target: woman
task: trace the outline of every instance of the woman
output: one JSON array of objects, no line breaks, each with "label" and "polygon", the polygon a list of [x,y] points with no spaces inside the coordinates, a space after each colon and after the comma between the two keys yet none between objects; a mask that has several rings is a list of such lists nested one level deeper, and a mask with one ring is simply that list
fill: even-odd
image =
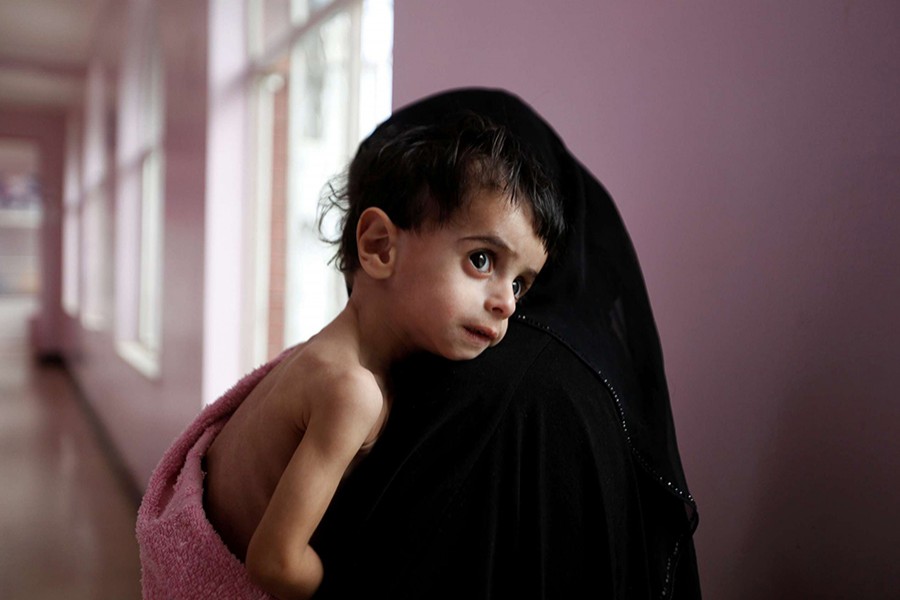
[{"label": "woman", "polygon": [[612,200],[596,179],[571,155],[555,132],[522,101],[500,90],[467,89],[438,94],[397,111],[386,123],[417,126],[456,111],[473,111],[503,125],[536,155],[562,194],[568,231],[563,249],[544,269],[512,320],[504,343],[474,361],[456,363],[430,356],[418,356],[399,367],[393,417],[371,455],[346,479],[313,540],[325,566],[325,581],[317,597],[330,598],[700,598],[692,535],[698,521],[696,506],[688,492],[678,452],[658,336],[636,255]]}]

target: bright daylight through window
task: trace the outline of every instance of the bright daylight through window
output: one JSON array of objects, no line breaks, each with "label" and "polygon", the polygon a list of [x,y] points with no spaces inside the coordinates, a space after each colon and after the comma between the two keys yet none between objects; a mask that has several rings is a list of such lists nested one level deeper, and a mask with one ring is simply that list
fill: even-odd
[{"label": "bright daylight through window", "polygon": [[310,336],[336,315],[347,299],[343,278],[328,262],[333,250],[321,241],[317,227],[317,209],[321,194],[326,193],[329,181],[343,170],[359,143],[390,112],[393,5],[392,0],[256,0],[251,11],[251,46],[258,69],[255,109],[257,154],[256,282],[254,338],[256,360],[261,361]]}]

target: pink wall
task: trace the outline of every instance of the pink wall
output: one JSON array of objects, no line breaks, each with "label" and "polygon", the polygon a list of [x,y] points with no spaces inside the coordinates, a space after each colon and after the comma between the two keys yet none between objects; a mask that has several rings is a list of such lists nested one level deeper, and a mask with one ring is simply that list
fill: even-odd
[{"label": "pink wall", "polygon": [[892,0],[864,2],[641,3],[459,0],[455,2],[396,2],[394,105],[444,88],[465,85],[505,87],[532,103],[612,192],[630,229],[643,265],[664,346],[682,457],[702,517],[696,542],[705,595],[710,598],[887,598],[900,586],[900,571],[894,565],[900,533],[900,485],[894,475],[900,460],[900,405],[894,397],[900,383],[900,167],[900,5]]},{"label": "pink wall", "polygon": [[39,257],[41,273],[40,308],[30,325],[32,342],[38,354],[47,355],[60,354],[63,345],[62,326],[63,318],[61,304],[61,218],[64,145],[64,117],[61,113],[50,111],[26,111],[6,108],[0,110],[0,137],[27,139],[37,144],[40,154],[40,173],[43,199]]},{"label": "pink wall", "polygon": [[[206,128],[206,3],[159,0],[152,3],[157,8],[165,63],[166,115],[164,150],[166,157],[164,199],[163,314],[162,350],[159,379],[146,378],[118,355],[112,321],[100,331],[85,330],[75,319],[68,323],[74,346],[69,352],[70,366],[108,431],[138,485],[143,486],[164,451],[202,407],[203,269]],[[110,31],[111,39],[97,45],[111,53],[100,57],[113,66],[125,49],[116,45],[117,33]],[[129,83],[114,68],[111,78],[124,86]],[[126,12],[118,26],[127,21],[128,4],[113,5]]]}]

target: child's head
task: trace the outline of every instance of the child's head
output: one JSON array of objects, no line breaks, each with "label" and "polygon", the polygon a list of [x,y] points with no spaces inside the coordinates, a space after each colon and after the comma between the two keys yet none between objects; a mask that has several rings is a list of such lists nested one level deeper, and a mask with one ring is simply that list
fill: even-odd
[{"label": "child's head", "polygon": [[400,352],[422,349],[453,359],[471,359],[503,338],[517,302],[533,282],[563,231],[562,210],[552,185],[539,166],[505,130],[475,115],[464,115],[428,127],[382,128],[362,144],[350,167],[344,192],[331,202],[343,210],[343,230],[336,259],[352,290],[351,301],[367,307]]},{"label": "child's head", "polygon": [[441,227],[450,222],[475,196],[485,191],[502,196],[513,206],[524,205],[530,214],[533,228],[548,254],[560,239],[564,227],[561,207],[552,184],[540,166],[505,129],[476,114],[466,113],[452,116],[432,125],[411,127],[386,126],[380,128],[361,145],[349,168],[343,187],[329,199],[331,205],[340,209],[342,216],[342,229],[335,260],[350,285],[358,268],[357,228],[360,216],[367,208],[374,207],[383,210],[398,229],[416,231]]}]

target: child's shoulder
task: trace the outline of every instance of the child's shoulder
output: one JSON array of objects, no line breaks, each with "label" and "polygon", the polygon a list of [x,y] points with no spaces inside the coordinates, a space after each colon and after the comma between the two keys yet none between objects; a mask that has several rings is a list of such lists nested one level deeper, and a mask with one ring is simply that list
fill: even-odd
[{"label": "child's shoulder", "polygon": [[301,387],[311,402],[323,401],[331,404],[336,402],[358,404],[380,404],[383,399],[381,389],[374,374],[360,364],[358,358],[344,349],[312,340],[297,347],[285,358],[282,379],[287,385]]}]

